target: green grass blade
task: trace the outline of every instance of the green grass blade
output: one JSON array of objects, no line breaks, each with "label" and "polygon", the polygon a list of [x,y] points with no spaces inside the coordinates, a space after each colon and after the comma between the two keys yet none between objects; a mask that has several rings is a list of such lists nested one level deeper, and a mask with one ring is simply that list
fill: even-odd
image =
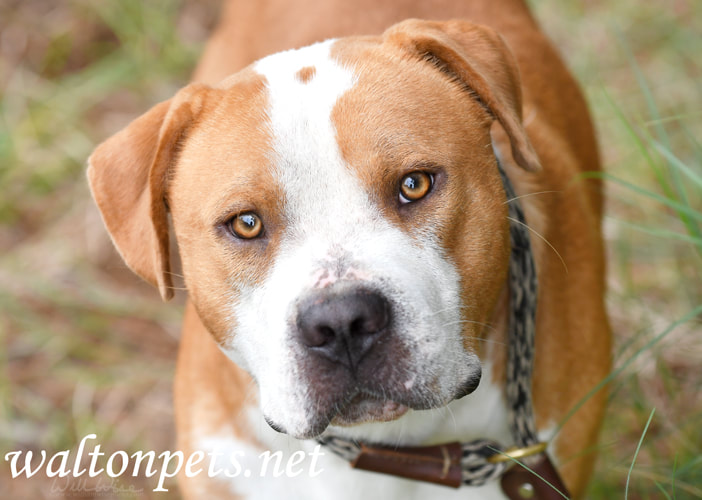
[{"label": "green grass blade", "polygon": [[698,237],[695,236],[662,229],[658,229],[627,221],[620,219],[614,219],[619,224],[656,237],[667,239],[672,239],[682,241],[697,246],[702,252],[702,235]]},{"label": "green grass blade", "polygon": [[671,490],[674,497],[675,497],[675,482],[677,471],[678,456],[676,453],[675,458],[673,465],[673,468],[671,480]]},{"label": "green grass blade", "polygon": [[664,330],[635,352],[623,363],[595,386],[577,403],[572,408],[559,423],[553,436],[554,438],[562,429],[565,424],[588,400],[627,368],[644,352],[650,349],[661,341],[674,330],[679,326],[688,322],[698,316],[702,315],[702,305],[700,305],[676,321],[671,324]]},{"label": "green grass blade", "polygon": [[623,34],[617,30],[616,33],[620,46],[624,50],[627,60],[637,82],[637,84],[644,98],[656,132],[662,142],[670,149],[670,141],[667,133],[664,127],[658,106],[649,86],[648,81],[640,67]]},{"label": "green grass blade", "polygon": [[601,172],[586,172],[580,175],[581,178],[602,178],[619,184],[636,193],[658,202],[674,210],[680,214],[681,213],[698,220],[702,221],[702,213],[698,212],[689,206],[668,198],[659,194],[636,185],[607,173]]},{"label": "green grass blade", "polygon": [[494,448],[490,447],[496,454],[500,454],[506,456],[510,460],[516,464],[520,465],[529,472],[538,478],[546,484],[562,497],[566,500],[570,500],[569,497],[564,494],[551,483],[535,471],[522,462],[510,456],[506,453],[501,450]]},{"label": "green grass blade", "polygon": [[653,482],[656,486],[661,492],[665,497],[668,500],[672,500],[671,496],[670,496],[661,484],[657,481]]},{"label": "green grass blade", "polygon": [[702,188],[702,176],[689,167],[660,143],[658,141],[652,140],[652,142],[657,151],[667,159],[670,164],[680,171],[699,187]]},{"label": "green grass blade", "polygon": [[[664,149],[668,151],[672,150],[671,143],[658,107],[647,80],[633,54],[621,33],[617,33],[620,44],[625,52],[631,68],[637,81],[638,86],[645,100],[649,113],[653,118],[652,122],[655,133],[659,140],[664,145]],[[676,194],[675,198],[681,201],[683,205],[689,206],[690,204],[686,188],[681,176],[680,171],[669,162],[667,164]],[[678,215],[691,232],[695,231],[689,220],[689,214],[683,212]],[[673,198],[669,194],[668,198]]]},{"label": "green grass blade", "polygon": [[635,463],[645,436],[649,427],[655,412],[655,408],[653,408],[648,419],[638,443],[627,477],[625,491],[625,500],[628,500],[628,495],[630,480],[631,475],[633,471]]},{"label": "green grass blade", "polygon": [[693,134],[685,124],[681,124],[682,129],[686,138],[692,145],[698,156],[698,158],[702,157],[702,146],[698,140],[697,140]]},{"label": "green grass blade", "polygon": [[678,476],[683,475],[696,468],[702,465],[702,455],[692,460],[683,466],[676,468],[676,475]]},{"label": "green grass blade", "polygon": [[604,88],[603,93],[608,103],[615,113],[619,121],[625,128],[629,136],[636,145],[637,148],[656,177],[658,183],[666,196],[670,198],[674,198],[674,194],[658,163],[654,159],[649,152],[648,148],[637,131],[633,127],[630,120],[625,114],[621,108],[612,98]]},{"label": "green grass blade", "polygon": [[[702,175],[696,172],[677,157],[667,148],[655,140],[650,141],[656,149],[668,162],[672,170],[682,174],[702,191]],[[680,219],[684,222],[689,234],[697,238],[702,238],[702,231],[699,225],[693,221],[688,219]],[[685,190],[681,188],[680,193],[684,195],[680,197],[680,202],[694,210],[690,203]]]}]

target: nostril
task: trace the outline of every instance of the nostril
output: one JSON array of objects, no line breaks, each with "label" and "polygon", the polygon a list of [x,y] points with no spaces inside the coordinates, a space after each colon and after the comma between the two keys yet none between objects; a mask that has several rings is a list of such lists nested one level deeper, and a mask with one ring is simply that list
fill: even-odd
[{"label": "nostril", "polygon": [[389,304],[383,297],[375,293],[370,292],[366,292],[359,295],[357,315],[351,323],[349,331],[352,336],[372,335],[381,332],[388,326],[389,320]]},{"label": "nostril", "polygon": [[322,325],[316,329],[316,335],[314,339],[314,344],[309,347],[317,347],[322,346],[333,340],[335,336],[335,332],[333,328],[328,326]]},{"label": "nostril", "polygon": [[354,336],[359,334],[363,334],[365,329],[364,327],[365,319],[363,318],[355,318],[351,323],[349,327],[349,331],[350,335]]},{"label": "nostril", "polygon": [[322,347],[333,341],[336,335],[335,331],[332,327],[324,325],[318,325],[308,321],[298,322],[298,328],[301,333],[301,339],[306,346],[311,347]]},{"label": "nostril", "polygon": [[351,337],[369,335],[375,334],[383,330],[387,325],[387,315],[384,311],[379,310],[375,311],[367,311],[367,315],[358,317],[351,322],[348,329],[348,332]]}]

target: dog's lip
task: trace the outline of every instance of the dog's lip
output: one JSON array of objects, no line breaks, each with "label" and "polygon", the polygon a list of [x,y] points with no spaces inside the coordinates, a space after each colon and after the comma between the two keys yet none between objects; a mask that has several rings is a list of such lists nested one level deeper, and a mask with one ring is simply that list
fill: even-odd
[{"label": "dog's lip", "polygon": [[[455,396],[448,401],[410,400],[402,401],[402,395],[396,395],[398,400],[390,399],[386,396],[363,390],[354,392],[343,401],[333,405],[333,410],[318,415],[309,422],[309,427],[297,434],[289,434],[298,439],[312,439],[322,434],[329,426],[342,427],[349,427],[372,422],[378,423],[387,422],[399,419],[410,410],[427,410],[444,406],[452,400],[461,398],[473,392],[476,388],[480,379],[479,375],[473,377],[460,388]],[[266,417],[266,421],[274,430],[284,433],[289,433],[285,427]]]},{"label": "dog's lip", "polygon": [[391,400],[382,400],[366,394],[358,393],[329,419],[329,416],[317,419],[304,432],[290,434],[286,428],[267,416],[263,416],[265,420],[272,429],[281,433],[289,434],[298,439],[312,439],[322,434],[329,425],[347,427],[369,422],[387,422],[399,418],[408,411],[409,407]]},{"label": "dog's lip", "polygon": [[460,399],[474,392],[477,388],[481,379],[481,369],[473,374],[459,387],[451,400],[443,402],[435,401],[405,401],[401,398],[396,400],[381,396],[374,392],[360,391],[353,395],[336,413],[331,420],[331,425],[342,426],[350,426],[368,422],[388,422],[400,418],[410,409],[423,410],[441,407],[453,400]]},{"label": "dog's lip", "polygon": [[482,376],[482,370],[478,370],[478,371],[465,381],[458,389],[454,398],[455,399],[460,399],[468,395],[473,393],[478,387],[480,383]]},{"label": "dog's lip", "polygon": [[370,394],[358,393],[346,404],[337,413],[333,418],[331,424],[338,426],[349,426],[369,422],[386,422],[394,420],[405,414],[410,408],[405,405],[392,400],[378,398]]}]

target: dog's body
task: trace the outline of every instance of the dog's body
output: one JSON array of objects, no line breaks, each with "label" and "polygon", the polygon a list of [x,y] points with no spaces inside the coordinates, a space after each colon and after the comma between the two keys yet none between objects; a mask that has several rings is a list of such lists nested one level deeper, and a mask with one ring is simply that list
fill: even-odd
[{"label": "dog's body", "polygon": [[[601,202],[598,183],[577,181],[577,173],[599,169],[596,144],[586,107],[575,83],[520,1],[289,1],[248,2],[230,1],[194,76],[197,82],[158,106],[101,146],[91,158],[90,183],[106,224],[125,259],[134,270],[169,295],[167,209],[171,213],[189,292],[175,387],[179,448],[188,453],[242,451],[242,468],[257,471],[253,461],[263,450],[314,451],[314,438],[325,430],[371,442],[418,445],[486,437],[510,445],[504,397],[508,290],[506,284],[509,243],[505,196],[495,161],[497,155],[521,198],[530,228],[540,286],[533,393],[538,431],[549,440],[562,419],[609,371],[609,331],[603,303],[604,267],[600,230]],[[317,464],[319,476],[210,478],[205,473],[181,482],[186,497],[301,498],[385,498],[503,498],[497,483],[459,491],[355,470],[327,451]],[[572,494],[580,495],[592,470],[594,444],[603,413],[604,396],[598,393],[568,420],[549,448]],[[320,325],[339,320],[350,309],[361,318],[360,334],[320,333]],[[343,39],[269,57],[216,85],[220,80],[268,54],[335,37],[379,33],[383,36]],[[411,21],[389,28],[406,17],[458,21],[446,23]],[[422,181],[431,185],[413,198]]]}]

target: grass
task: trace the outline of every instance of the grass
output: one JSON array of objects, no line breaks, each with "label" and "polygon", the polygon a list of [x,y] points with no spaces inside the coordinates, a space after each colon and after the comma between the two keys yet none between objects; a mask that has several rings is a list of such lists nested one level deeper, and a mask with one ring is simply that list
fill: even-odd
[{"label": "grass", "polygon": [[[676,3],[677,11],[660,2],[623,2],[590,2],[585,13],[573,7],[554,9],[552,2],[535,2],[543,23],[560,44],[588,95],[599,130],[605,168],[604,179],[608,197],[604,228],[609,252],[609,307],[615,332],[616,350],[609,413],[603,431],[596,474],[590,490],[590,498],[685,499],[702,497],[702,399],[697,388],[702,387],[700,326],[702,299],[702,152],[697,138],[702,134],[702,104],[699,79],[702,68],[695,55],[702,45],[688,21],[700,13],[699,3]],[[587,48],[567,49],[574,41],[590,40]]]},{"label": "grass", "polygon": [[[158,294],[131,275],[114,252],[89,197],[84,178],[84,163],[93,146],[155,103],[166,98],[186,82],[216,13],[217,1],[168,0],[111,2],[22,0],[0,4],[0,346],[0,450],[65,450],[91,432],[97,433],[105,450],[172,449],[171,382],[178,335],[179,307],[162,307]],[[702,38],[692,24],[702,17],[702,5],[695,0],[639,2],[635,0],[572,2],[533,0],[533,9],[581,82],[591,105],[600,136],[608,201],[604,226],[610,266],[608,304],[615,333],[617,370],[611,383],[610,410],[598,449],[600,459],[588,498],[679,499],[702,498],[702,331],[698,309],[702,304]],[[5,467],[0,467],[0,498],[49,498],[52,481],[9,481]],[[149,499],[152,486],[147,478],[138,478],[134,483]]]},{"label": "grass", "polygon": [[[632,473],[640,450],[645,437],[655,412],[655,407],[651,412],[642,433],[632,460],[632,462],[627,475],[625,490],[625,500],[628,499],[629,489],[630,482]],[[659,483],[656,484],[659,485]]]},{"label": "grass", "polygon": [[[216,11],[211,2],[136,1],[114,2],[66,1],[56,4],[39,0],[29,0],[0,5],[2,43],[0,57],[0,311],[0,450],[69,450],[85,435],[96,432],[104,449],[133,451],[172,449],[173,424],[171,390],[179,324],[179,308],[164,307],[152,291],[130,275],[105,237],[99,216],[91,205],[84,176],[85,160],[95,144],[158,101],[166,99],[186,82]],[[57,498],[51,491],[53,481],[10,481],[5,461],[0,469],[0,498]],[[134,484],[149,499],[151,482],[139,477]]]}]

